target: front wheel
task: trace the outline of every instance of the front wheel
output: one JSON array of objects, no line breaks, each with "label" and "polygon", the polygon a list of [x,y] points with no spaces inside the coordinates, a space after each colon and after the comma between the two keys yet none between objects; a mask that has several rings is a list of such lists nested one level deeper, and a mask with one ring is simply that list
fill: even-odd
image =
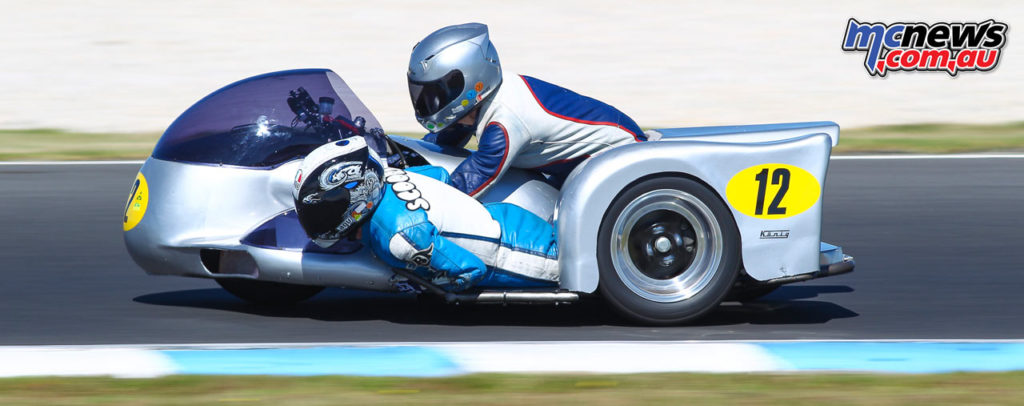
[{"label": "front wheel", "polygon": [[244,300],[255,304],[266,305],[288,305],[309,299],[325,288],[321,286],[315,286],[299,285],[276,282],[236,278],[221,278],[215,280],[219,285],[232,294]]},{"label": "front wheel", "polygon": [[730,290],[739,272],[740,239],[733,215],[717,195],[701,183],[683,177],[660,177],[643,181],[627,188],[613,203],[603,218],[598,237],[598,254],[601,292],[616,309],[629,318],[643,323],[660,325],[677,324],[694,320],[717,306]]}]

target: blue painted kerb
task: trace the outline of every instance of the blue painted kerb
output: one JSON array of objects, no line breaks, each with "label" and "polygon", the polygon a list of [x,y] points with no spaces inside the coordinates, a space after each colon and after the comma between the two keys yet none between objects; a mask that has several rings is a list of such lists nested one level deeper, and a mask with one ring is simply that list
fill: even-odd
[{"label": "blue painted kerb", "polygon": [[[171,349],[159,351],[173,363],[176,374],[229,375],[337,375],[426,377],[455,375],[474,372],[465,369],[456,360],[457,346],[442,350],[431,346],[391,345],[366,347],[352,346],[297,348],[182,350]],[[776,371],[854,371],[892,373],[938,373],[962,371],[1005,371],[1024,370],[1024,343],[1020,342],[748,342],[739,344],[758,346],[763,354],[777,361]],[[551,358],[552,363],[566,362]]]},{"label": "blue painted kerb", "polygon": [[448,356],[434,349],[410,346],[392,347],[330,347],[283,349],[194,350],[169,350],[161,351],[177,366],[178,374],[280,375],[348,375],[371,376],[445,376],[459,373],[458,367]]},{"label": "blue painted kerb", "polygon": [[779,342],[775,343],[756,343],[761,347],[790,366],[793,371],[852,371],[910,373],[937,373],[963,371],[1003,371],[1024,370],[1024,343],[974,342]]}]

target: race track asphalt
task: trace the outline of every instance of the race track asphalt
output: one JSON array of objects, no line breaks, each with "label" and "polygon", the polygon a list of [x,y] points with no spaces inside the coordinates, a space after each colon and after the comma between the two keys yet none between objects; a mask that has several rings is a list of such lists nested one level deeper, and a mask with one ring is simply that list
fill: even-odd
[{"label": "race track asphalt", "polygon": [[246,304],[223,291],[211,280],[148,276],[131,261],[122,242],[120,215],[138,165],[33,165],[0,167],[0,344],[106,344],[437,341],[870,339],[995,339],[1024,338],[1024,273],[1020,262],[1024,251],[1024,159],[833,160],[828,176],[822,239],[841,245],[858,260],[855,273],[783,287],[756,304],[727,303],[695,325],[665,328],[634,326],[616,317],[599,299],[568,306],[451,306],[422,304],[413,298],[330,289],[293,308],[269,309]]}]

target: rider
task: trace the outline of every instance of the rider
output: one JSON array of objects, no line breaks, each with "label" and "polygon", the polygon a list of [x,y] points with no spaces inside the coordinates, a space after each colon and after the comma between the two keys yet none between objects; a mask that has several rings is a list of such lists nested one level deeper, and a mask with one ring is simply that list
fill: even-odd
[{"label": "rider", "polygon": [[647,140],[646,136],[633,120],[610,105],[535,78],[502,72],[496,50],[490,41],[487,26],[477,22],[441,28],[427,36],[413,48],[407,73],[409,89],[417,121],[432,133],[425,138],[441,145],[464,146],[474,133],[478,138],[478,148],[451,173],[451,185],[472,196],[480,196],[510,167],[536,169],[549,175],[549,180],[558,188],[574,167],[587,158],[607,148]]},{"label": "rider", "polygon": [[314,243],[325,248],[361,233],[361,239],[377,257],[392,266],[411,270],[451,291],[461,291],[473,286],[509,288],[554,287],[558,280],[557,247],[554,228],[541,218],[515,205],[504,203],[483,204],[448,185],[449,175],[442,167],[426,166],[407,169],[384,168],[378,155],[367,146],[363,137],[356,136],[320,146],[304,159],[295,177],[293,196],[300,224]]}]

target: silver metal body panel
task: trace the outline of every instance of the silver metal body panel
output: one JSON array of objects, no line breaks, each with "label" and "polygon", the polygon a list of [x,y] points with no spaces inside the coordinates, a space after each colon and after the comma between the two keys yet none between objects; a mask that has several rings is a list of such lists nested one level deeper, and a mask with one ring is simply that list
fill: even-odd
[{"label": "silver metal body panel", "polygon": [[756,143],[778,141],[815,133],[824,133],[830,137],[832,148],[837,145],[839,138],[839,125],[833,122],[802,122],[800,123],[788,123],[749,125],[693,127],[654,130],[660,133],[663,139],[722,142],[735,143]]},{"label": "silver metal body panel", "polygon": [[[570,291],[593,292],[598,286],[597,237],[601,222],[617,194],[635,181],[654,174],[685,175],[701,180],[720,196],[732,212],[740,234],[742,259],[746,272],[756,280],[766,280],[791,275],[813,272],[819,269],[821,202],[820,196],[813,206],[797,215],[782,219],[764,219],[745,215],[726,201],[726,187],[731,178],[742,170],[761,164],[787,164],[801,168],[811,173],[823,189],[833,139],[838,138],[824,133],[805,133],[790,139],[777,139],[798,130],[770,131],[764,135],[751,130],[740,134],[722,134],[715,136],[732,142],[698,141],[688,137],[666,137],[659,141],[622,146],[593,157],[576,168],[565,183],[556,213],[560,250],[561,287]],[[760,233],[765,230],[788,230],[790,237],[783,239],[760,239]],[[743,136],[759,142],[744,142]]]},{"label": "silver metal body panel", "polygon": [[842,248],[828,243],[822,242],[820,246],[820,257],[819,263],[821,266],[825,266],[841,262],[847,257],[843,252]]},{"label": "silver metal body panel", "polygon": [[392,291],[396,289],[390,282],[394,275],[385,264],[375,258],[367,247],[350,254],[332,254],[261,248],[246,246],[246,250],[255,260],[259,267],[259,279],[297,284],[303,284],[327,286],[338,286],[368,290]]},{"label": "silver metal body panel", "polygon": [[[127,248],[133,259],[149,274],[209,277],[256,277],[263,280],[301,284],[339,286],[376,290],[394,290],[389,281],[394,275],[387,265],[377,259],[365,248],[351,254],[336,254],[256,247],[243,244],[241,240],[259,225],[294,207],[291,192],[293,178],[301,160],[294,160],[270,170],[173,162],[150,158],[145,162],[140,171],[147,180],[149,191],[148,208],[140,223],[124,234]],[[485,202],[507,202],[519,205],[546,219],[552,218],[558,192],[534,173],[513,169],[481,200]],[[258,275],[214,274],[201,262],[199,251],[204,248],[248,253],[254,259],[259,270]],[[406,144],[434,163],[452,170],[463,158],[431,152],[421,141],[405,140]]]},{"label": "silver metal body panel", "polygon": [[292,207],[291,183],[300,161],[292,161],[271,170],[264,170],[172,162],[149,158],[143,165],[140,171],[147,180],[149,191],[148,209],[139,224],[125,233],[125,241],[132,258],[149,274],[212,276],[201,263],[198,253],[199,248],[243,249],[239,240],[254,228],[270,218]]},{"label": "silver metal body panel", "polygon": [[[598,282],[596,246],[600,223],[615,196],[632,182],[654,174],[684,174],[706,183],[730,206],[741,235],[743,263],[748,274],[761,281],[812,272],[829,261],[844,257],[840,248],[820,244],[821,198],[804,212],[788,218],[769,220],[746,216],[727,203],[725,191],[730,178],[745,168],[766,163],[787,164],[806,169],[823,188],[831,146],[838,141],[838,126],[833,123],[798,123],[792,124],[659,130],[664,138],[658,141],[622,146],[593,157],[579,166],[567,180],[560,195],[535,172],[512,169],[481,200],[485,202],[503,201],[517,204],[546,219],[556,221],[560,244],[561,288],[577,292],[595,292]],[[269,170],[173,162],[150,158],[141,169],[149,187],[149,203],[141,222],[124,235],[130,255],[147,273],[207,277],[257,277],[262,280],[376,290],[393,290],[393,272],[364,248],[348,255],[250,246],[240,240],[266,221],[292,208],[291,185],[299,160],[294,160]],[[257,275],[211,273],[200,259],[199,251],[204,248],[243,252],[252,257],[259,270]],[[441,149],[422,141],[393,136],[394,140],[416,151],[431,163],[453,171],[469,152],[464,150]],[[759,239],[761,230],[790,230],[788,239]]]}]

